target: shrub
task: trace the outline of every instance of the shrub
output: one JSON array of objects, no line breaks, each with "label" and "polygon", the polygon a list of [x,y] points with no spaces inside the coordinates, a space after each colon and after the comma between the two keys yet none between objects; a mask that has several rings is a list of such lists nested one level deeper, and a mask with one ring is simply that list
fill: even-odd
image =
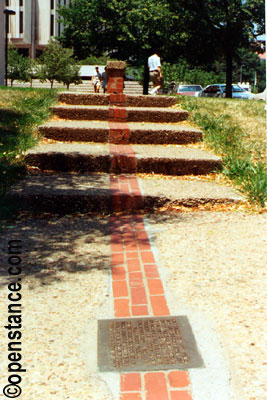
[{"label": "shrub", "polygon": [[17,80],[25,82],[29,82],[30,80],[30,76],[29,71],[30,63],[29,59],[19,54],[17,49],[13,46],[10,46],[8,52],[8,61],[7,76],[11,81],[11,86],[13,86],[14,79],[15,80]]},{"label": "shrub", "polygon": [[50,112],[50,106],[57,101],[57,96],[56,91],[47,89],[12,88],[8,87],[0,88],[0,97],[2,101],[2,105],[0,109],[0,210],[1,208],[1,197],[12,183],[16,180],[25,172],[24,167],[23,157],[26,150],[36,144],[38,139],[37,131],[37,127],[42,123],[49,118]]},{"label": "shrub", "polygon": [[73,50],[64,48],[56,41],[51,41],[44,51],[42,55],[39,60],[41,64],[40,68],[39,77],[42,82],[48,80],[53,88],[54,81],[61,82],[65,84],[69,87],[70,83],[81,83],[81,79],[79,76],[79,66],[76,66],[75,61],[73,57]]},{"label": "shrub", "polygon": [[169,85],[171,81],[175,81],[178,84],[198,84],[204,87],[211,83],[218,82],[223,82],[225,79],[224,74],[216,74],[213,72],[204,71],[202,68],[191,67],[185,60],[181,59],[175,64],[163,62],[162,67],[162,71],[164,79],[166,85]]}]

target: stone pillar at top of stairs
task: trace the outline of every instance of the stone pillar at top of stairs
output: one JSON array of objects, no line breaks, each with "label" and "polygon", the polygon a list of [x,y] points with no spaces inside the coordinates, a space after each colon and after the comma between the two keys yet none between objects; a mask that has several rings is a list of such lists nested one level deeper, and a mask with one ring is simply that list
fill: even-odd
[{"label": "stone pillar at top of stairs", "polygon": [[117,94],[119,93],[123,93],[124,87],[124,79],[126,64],[124,61],[109,61],[107,64],[107,77],[108,81],[107,90],[108,93],[113,93]]}]

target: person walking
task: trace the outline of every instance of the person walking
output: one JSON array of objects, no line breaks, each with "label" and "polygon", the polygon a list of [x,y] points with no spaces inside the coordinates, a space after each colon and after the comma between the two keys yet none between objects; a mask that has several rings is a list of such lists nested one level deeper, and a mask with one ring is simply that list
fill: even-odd
[{"label": "person walking", "polygon": [[101,76],[102,82],[102,84],[103,92],[106,93],[108,81],[107,80],[107,68],[105,67],[104,71]]},{"label": "person walking", "polygon": [[158,92],[162,85],[162,78],[161,63],[159,55],[155,53],[148,58],[148,65],[150,78],[153,84],[153,89],[148,93],[154,95],[158,94]]},{"label": "person walking", "polygon": [[94,76],[92,76],[91,80],[92,84],[94,87],[94,91],[95,93],[99,93],[100,89],[101,83],[102,78],[100,73],[99,71],[99,67],[95,67],[95,71],[96,71]]}]

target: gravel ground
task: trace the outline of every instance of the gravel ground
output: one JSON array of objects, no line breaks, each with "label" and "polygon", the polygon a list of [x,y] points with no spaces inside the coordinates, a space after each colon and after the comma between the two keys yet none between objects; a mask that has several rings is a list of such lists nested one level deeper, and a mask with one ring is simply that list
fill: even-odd
[{"label": "gravel ground", "polygon": [[171,292],[177,302],[191,308],[211,321],[220,340],[230,367],[231,383],[235,388],[238,395],[233,395],[232,400],[265,400],[267,395],[266,356],[266,277],[265,273],[267,261],[267,214],[255,215],[240,213],[199,212],[192,214],[177,214],[173,216],[152,216],[148,218],[157,252],[159,265],[167,270],[167,287]]},{"label": "gravel ground", "polygon": [[[1,269],[0,304],[1,326],[7,321],[7,252],[7,241],[11,239],[23,239],[23,245],[21,257],[23,261],[23,307],[22,312],[23,322],[22,353],[23,359],[22,363],[27,372],[22,374],[22,400],[67,400],[85,400],[89,399],[110,400],[112,396],[105,383],[95,376],[87,366],[90,356],[83,347],[88,338],[85,333],[90,320],[95,318],[98,309],[108,297],[109,235],[106,219],[65,218],[59,219],[54,218],[39,220],[30,219],[25,222],[18,223],[6,231],[1,244]],[[0,384],[1,390],[7,383],[7,331],[1,328],[0,341],[1,356],[0,369]]]},{"label": "gravel ground", "polygon": [[[85,333],[92,319],[99,318],[99,308],[111,307],[108,266],[110,253],[108,223],[108,218],[55,217],[40,219],[29,219],[12,225],[3,233],[0,276],[0,311],[2,326],[7,322],[7,241],[11,239],[23,239],[22,259],[23,263],[23,358],[23,367],[27,369],[22,382],[23,394],[20,398],[24,400],[51,400],[80,399],[113,400],[112,395],[105,382],[90,369],[88,362],[89,357],[84,348],[84,344],[88,339]],[[228,400],[266,400],[266,357],[264,353],[264,283],[264,271],[266,263],[267,214],[257,215],[238,212],[197,212],[168,215],[151,215],[146,217],[157,252],[158,266],[167,272],[167,287],[178,304],[182,303],[204,315],[211,321],[218,336],[230,366],[231,384],[239,395],[234,395]],[[7,379],[7,332],[2,328],[0,336],[1,359],[0,368],[0,387],[5,386]]]}]

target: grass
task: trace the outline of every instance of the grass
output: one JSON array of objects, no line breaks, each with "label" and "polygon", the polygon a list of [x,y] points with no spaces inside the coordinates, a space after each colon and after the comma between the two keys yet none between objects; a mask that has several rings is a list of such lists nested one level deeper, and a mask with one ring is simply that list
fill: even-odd
[{"label": "grass", "polygon": [[203,136],[204,142],[218,154],[222,157],[224,165],[223,172],[229,178],[247,195],[250,202],[262,207],[266,206],[267,196],[266,144],[266,116],[263,102],[238,100],[234,99],[202,98],[194,98],[182,96],[178,101],[182,106],[190,112],[191,118],[203,131]]},{"label": "grass", "polygon": [[[25,173],[25,168],[23,160],[25,151],[38,142],[38,134],[37,129],[40,124],[49,118],[49,108],[56,100],[56,91],[45,89],[33,89],[0,87],[0,199],[6,191],[19,177]],[[5,208],[4,203],[0,201],[1,212],[5,214]]]}]

